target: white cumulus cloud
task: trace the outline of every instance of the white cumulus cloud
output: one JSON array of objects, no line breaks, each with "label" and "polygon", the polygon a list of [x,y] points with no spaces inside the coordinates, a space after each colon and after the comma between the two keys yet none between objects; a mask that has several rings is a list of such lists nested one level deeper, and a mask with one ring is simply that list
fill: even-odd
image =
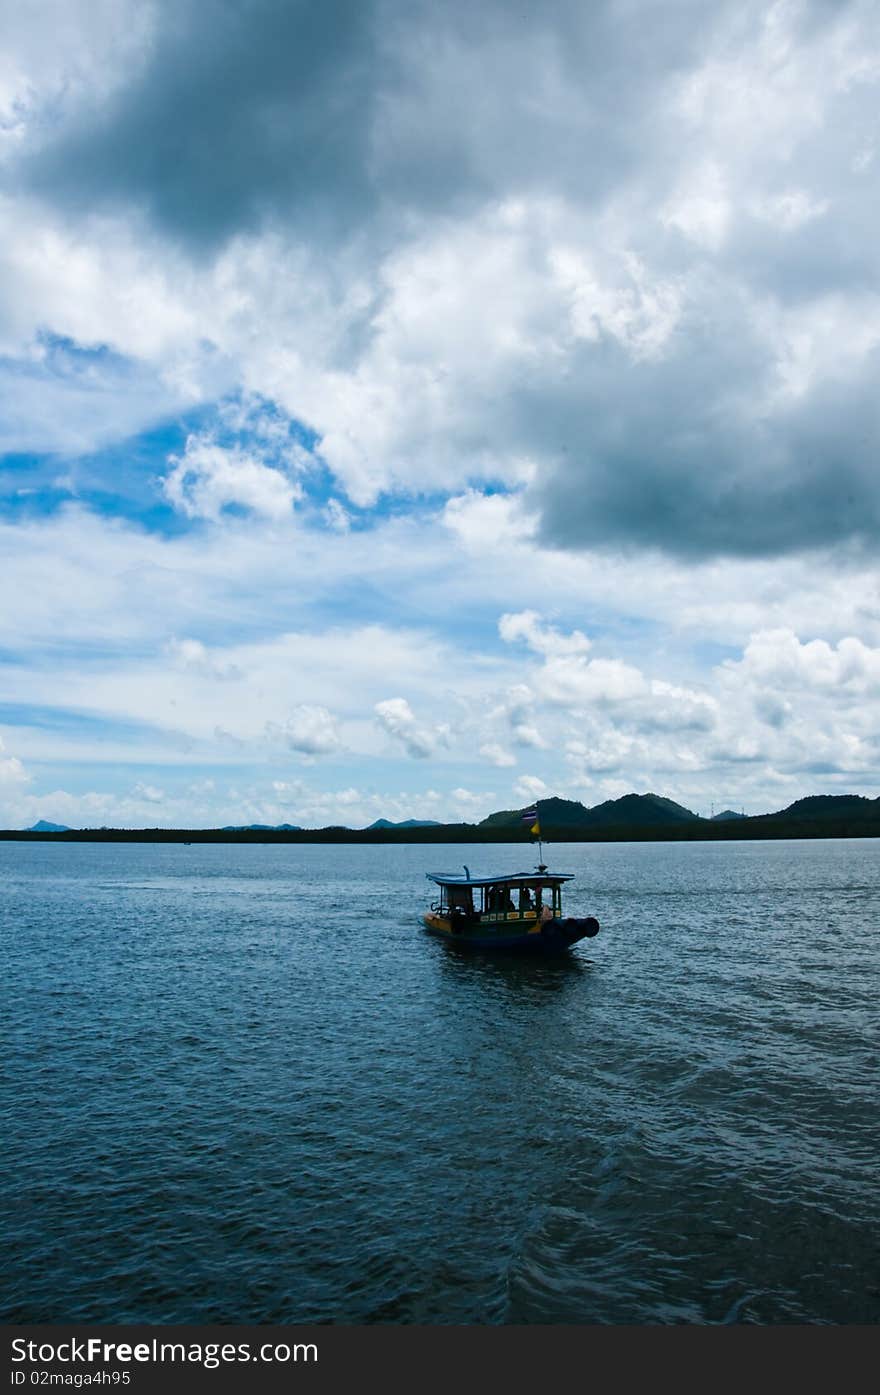
[{"label": "white cumulus cloud", "polygon": [[270,723],[267,728],[271,736],[282,739],[289,748],[310,757],[330,754],[339,750],[342,744],[336,718],[324,707],[304,704],[297,707],[283,723]]},{"label": "white cumulus cloud", "polygon": [[439,740],[445,736],[445,729],[437,729],[433,731],[419,724],[407,700],[402,697],[398,697],[377,702],[374,709],[379,723],[389,735],[401,742],[409,755],[415,758],[422,759],[429,757],[434,753]]},{"label": "white cumulus cloud", "polygon": [[182,457],[171,457],[172,468],[162,481],[162,488],[170,503],[187,516],[217,521],[229,507],[239,507],[267,519],[278,521],[287,519],[301,493],[300,487],[279,470],[262,462],[256,455],[236,447],[224,447],[203,436],[190,436]]},{"label": "white cumulus cloud", "polygon": [[545,781],[539,777],[532,775],[523,775],[515,783],[513,787],[515,795],[527,801],[545,797],[551,793]]},{"label": "white cumulus cloud", "polygon": [[516,757],[497,743],[489,742],[480,746],[480,754],[491,764],[499,768],[516,766]]}]

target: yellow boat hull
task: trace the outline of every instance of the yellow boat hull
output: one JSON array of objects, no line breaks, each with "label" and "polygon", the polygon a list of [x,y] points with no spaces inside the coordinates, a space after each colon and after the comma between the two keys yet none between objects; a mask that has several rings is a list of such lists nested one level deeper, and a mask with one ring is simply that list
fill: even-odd
[{"label": "yellow boat hull", "polygon": [[568,948],[581,939],[591,937],[599,932],[599,924],[594,917],[557,919],[522,918],[518,913],[500,914],[490,920],[484,919],[474,920],[461,916],[452,917],[432,911],[424,915],[424,924],[428,931],[460,947],[483,949],[522,949],[543,952],[557,952]]}]

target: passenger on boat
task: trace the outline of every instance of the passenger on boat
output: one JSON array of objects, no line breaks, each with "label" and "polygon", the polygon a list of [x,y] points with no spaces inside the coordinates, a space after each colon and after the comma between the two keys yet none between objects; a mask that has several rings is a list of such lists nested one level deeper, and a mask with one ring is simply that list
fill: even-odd
[{"label": "passenger on boat", "polygon": [[509,888],[499,887],[490,887],[487,892],[487,908],[490,913],[503,913],[516,910]]},{"label": "passenger on boat", "polygon": [[533,904],[528,887],[522,886],[519,892],[519,909],[521,913],[533,910]]}]

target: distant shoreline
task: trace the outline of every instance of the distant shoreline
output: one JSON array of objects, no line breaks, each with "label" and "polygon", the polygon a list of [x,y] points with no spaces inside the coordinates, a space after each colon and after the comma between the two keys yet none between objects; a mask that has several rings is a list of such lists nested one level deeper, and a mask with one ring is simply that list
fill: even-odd
[{"label": "distant shoreline", "polygon": [[[534,846],[537,840],[517,829],[487,828],[472,825],[441,825],[400,829],[356,830],[333,827],[311,830],[231,829],[86,829],[57,832],[36,832],[29,830],[0,830],[0,841],[71,843],[92,842],[125,843],[311,844],[424,845],[480,843]],[[542,841],[550,843],[733,841],[880,837],[880,818],[832,817],[804,820],[765,815],[718,822],[698,820],[645,827],[546,828]]]}]

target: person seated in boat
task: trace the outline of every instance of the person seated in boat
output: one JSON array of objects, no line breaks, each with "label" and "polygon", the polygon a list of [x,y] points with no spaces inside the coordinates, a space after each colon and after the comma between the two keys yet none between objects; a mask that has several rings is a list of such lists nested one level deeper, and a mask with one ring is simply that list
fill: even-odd
[{"label": "person seated in boat", "polygon": [[508,889],[502,886],[492,886],[487,889],[486,898],[486,904],[488,913],[504,914],[506,911],[515,909],[513,905],[512,898]]},{"label": "person seated in boat", "polygon": [[519,892],[519,910],[521,914],[532,911],[534,906],[528,886],[521,886]]},{"label": "person seated in boat", "polygon": [[449,907],[451,912],[460,916],[470,916],[473,911],[472,897],[469,888],[451,887],[449,891]]}]

